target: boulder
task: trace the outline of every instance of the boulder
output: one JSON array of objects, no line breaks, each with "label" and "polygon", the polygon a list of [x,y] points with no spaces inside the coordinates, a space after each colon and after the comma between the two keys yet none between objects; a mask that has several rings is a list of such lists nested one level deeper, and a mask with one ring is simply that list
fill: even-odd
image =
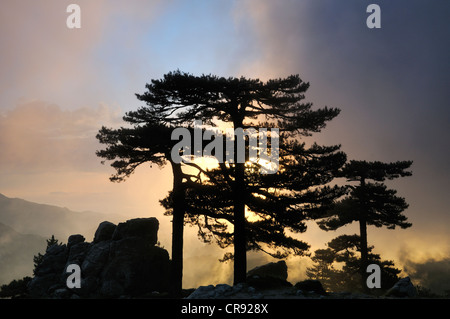
[{"label": "boulder", "polygon": [[91,243],[85,242],[80,242],[76,244],[72,244],[68,250],[68,254],[67,259],[66,266],[69,264],[77,264],[81,265],[88,251],[91,246]]},{"label": "boulder", "polygon": [[60,274],[64,267],[65,266],[68,254],[68,250],[66,245],[55,244],[47,248],[46,252],[41,261],[37,266],[35,270],[36,275],[42,276],[48,274],[56,274],[56,273]]},{"label": "boulder", "polygon": [[111,241],[102,241],[96,244],[95,244],[88,250],[86,255],[81,265],[81,271],[84,277],[94,276],[95,277],[99,275],[104,268],[108,260],[110,251]]},{"label": "boulder", "polygon": [[73,235],[69,236],[68,240],[68,244],[67,245],[70,250],[70,247],[79,243],[81,243],[85,241],[85,237],[80,234],[75,234],[77,235]]},{"label": "boulder", "polygon": [[257,289],[274,289],[279,288],[290,287],[293,285],[286,280],[288,276],[287,270],[287,266],[285,261],[280,261],[276,263],[270,263],[260,266],[248,271],[247,276],[247,281],[246,281],[248,285]]},{"label": "boulder", "polygon": [[58,284],[60,280],[60,276],[51,272],[50,274],[45,274],[34,277],[31,281],[28,286],[29,295],[33,298],[50,298],[50,288],[56,285],[54,284]]},{"label": "boulder", "polygon": [[248,277],[246,283],[250,286],[255,288],[259,290],[270,289],[277,289],[289,287],[292,287],[292,284],[285,280],[279,279],[280,278],[268,277],[260,277],[256,275],[254,276]]},{"label": "boulder", "polygon": [[119,223],[116,228],[112,236],[112,240],[120,240],[125,238],[134,237],[138,237],[144,240],[148,241],[148,245],[155,245],[157,242],[157,234],[159,227],[159,221],[155,218],[137,218],[129,220],[124,223]]},{"label": "boulder", "polygon": [[167,281],[169,268],[169,255],[167,251],[159,247],[149,245],[148,242],[140,240],[139,238],[125,238],[118,241],[112,241],[108,261],[101,273],[101,278],[103,285],[100,291],[101,295],[110,296],[113,291],[113,295],[122,294],[134,296],[154,291],[167,291]]},{"label": "boulder", "polygon": [[201,286],[199,287],[186,298],[189,299],[211,299],[215,297],[216,297],[215,290],[215,286],[211,285],[207,285],[209,286]]},{"label": "boulder", "polygon": [[68,255],[68,250],[66,245],[55,244],[47,248],[45,253],[42,257],[41,261],[34,270],[35,276],[28,285],[29,295],[34,298],[45,298],[49,297],[52,290],[56,287],[61,286],[61,275],[65,267]]},{"label": "boulder", "polygon": [[387,291],[385,295],[391,297],[416,297],[417,295],[417,290],[412,283],[409,277],[405,277],[405,278],[400,279],[392,288]]},{"label": "boulder", "polygon": [[295,288],[302,291],[302,292],[313,293],[321,295],[328,295],[319,280],[305,280],[300,282],[299,282],[294,285]]},{"label": "boulder", "polygon": [[285,281],[287,280],[288,275],[287,270],[287,266],[285,262],[286,261],[280,261],[276,263],[272,262],[258,267],[256,267],[251,270],[247,272],[247,277],[252,277],[257,276],[261,278],[267,278],[265,277],[276,278]]},{"label": "boulder", "polygon": [[93,243],[94,241],[94,244],[104,241],[112,239],[113,234],[117,226],[114,224],[108,221],[103,221],[105,222],[100,223],[95,233]]}]

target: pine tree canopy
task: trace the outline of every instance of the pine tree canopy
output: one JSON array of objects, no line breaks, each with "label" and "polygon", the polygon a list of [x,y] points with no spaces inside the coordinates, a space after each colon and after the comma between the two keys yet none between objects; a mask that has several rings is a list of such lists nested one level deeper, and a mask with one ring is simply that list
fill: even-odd
[{"label": "pine tree canopy", "polygon": [[[338,175],[346,178],[350,181],[359,181],[360,183],[356,185],[349,185],[349,192],[346,197],[335,203],[334,208],[328,212],[328,216],[318,222],[319,227],[325,230],[335,230],[343,226],[359,220],[363,217],[366,223],[378,227],[386,226],[389,229],[393,229],[397,226],[404,228],[410,227],[412,224],[407,222],[407,218],[401,213],[409,207],[404,198],[397,196],[397,191],[392,189],[388,189],[386,185],[379,182],[388,179],[406,176],[410,176],[411,172],[405,170],[413,163],[410,161],[406,161],[391,163],[356,161],[351,161],[345,165]],[[377,181],[372,183],[370,180]]]}]

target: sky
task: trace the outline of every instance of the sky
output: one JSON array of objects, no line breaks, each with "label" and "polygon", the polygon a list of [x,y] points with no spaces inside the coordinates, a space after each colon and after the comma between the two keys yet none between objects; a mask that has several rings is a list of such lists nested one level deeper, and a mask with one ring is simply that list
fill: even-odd
[{"label": "sky", "polygon": [[[102,126],[120,127],[124,113],[142,106],[134,94],[145,92],[145,84],[177,69],[197,75],[242,76],[264,80],[296,74],[311,85],[305,97],[317,108],[326,106],[340,108],[342,113],[311,139],[325,145],[341,144],[349,159],[379,161],[413,160],[412,176],[387,183],[411,205],[404,213],[413,226],[405,230],[368,229],[369,241],[385,259],[392,259],[412,272],[419,269],[424,274],[436,274],[435,265],[450,278],[450,201],[448,196],[450,163],[450,57],[450,2],[443,0],[296,0],[271,1],[267,0],[165,1],[117,0],[7,0],[2,1],[0,15],[0,193],[36,202],[61,206],[80,211],[87,210],[122,215],[126,218],[156,216],[160,221],[160,242],[170,251],[170,218],[165,216],[158,200],[164,198],[172,186],[170,167],[162,168],[142,166],[125,183],[111,183],[108,178],[114,172],[110,166],[101,164],[94,151],[101,148],[94,136]],[[200,243],[193,228],[185,234],[185,286],[230,281],[231,265],[217,263],[224,251]],[[352,225],[338,233],[321,231],[312,223],[301,238],[312,245],[311,252],[341,233],[356,233]],[[81,7],[81,29],[68,29],[66,8],[73,2]],[[369,29],[366,24],[368,4],[378,4],[381,10],[381,28]],[[303,258],[290,258],[288,262],[290,280],[301,278],[308,261]],[[249,254],[249,267],[270,260],[262,255]],[[194,263],[199,260],[208,266],[200,270]]]}]

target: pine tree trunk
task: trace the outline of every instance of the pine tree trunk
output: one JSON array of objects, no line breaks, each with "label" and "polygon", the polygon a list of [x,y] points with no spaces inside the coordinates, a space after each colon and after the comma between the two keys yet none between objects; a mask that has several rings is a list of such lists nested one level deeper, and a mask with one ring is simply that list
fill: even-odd
[{"label": "pine tree trunk", "polygon": [[180,298],[182,295],[183,259],[183,240],[184,224],[185,202],[185,195],[182,180],[182,175],[181,164],[172,162],[173,180],[173,208],[172,231],[172,256],[170,276],[170,294],[175,298]]},{"label": "pine tree trunk", "polygon": [[368,264],[368,253],[367,232],[367,227],[365,218],[360,218],[359,222],[360,230],[361,260],[361,268],[362,286],[363,290],[367,290],[366,280],[367,276],[367,272],[366,272]]},{"label": "pine tree trunk", "polygon": [[[237,163],[237,136],[235,136],[235,150],[234,154],[235,160],[235,181],[233,198],[234,196],[234,285],[245,282],[246,280],[246,270],[247,266],[246,253],[246,229],[245,206],[245,182],[244,178],[245,168],[245,163]],[[234,130],[243,126],[243,119],[238,116],[234,118],[233,122]],[[238,109],[237,105],[235,109]]]},{"label": "pine tree trunk", "polygon": [[234,285],[241,283],[246,281],[246,270],[247,266],[246,253],[246,239],[245,214],[244,187],[244,163],[236,163],[236,168],[234,196]]},{"label": "pine tree trunk", "polygon": [[365,179],[361,179],[361,183],[362,193],[363,198],[361,198],[361,208],[359,220],[360,236],[361,261],[361,270],[360,268],[362,284],[362,289],[367,292],[368,290],[367,283],[366,285],[367,272],[366,272],[368,264],[368,251],[367,228],[367,205],[365,195],[364,197],[365,191]]}]

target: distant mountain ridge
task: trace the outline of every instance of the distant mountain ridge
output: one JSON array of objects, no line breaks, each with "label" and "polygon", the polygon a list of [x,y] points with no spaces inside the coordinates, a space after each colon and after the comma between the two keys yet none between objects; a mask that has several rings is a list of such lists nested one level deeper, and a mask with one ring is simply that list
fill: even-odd
[{"label": "distant mountain ridge", "polygon": [[121,217],[92,212],[76,212],[66,208],[45,204],[40,204],[17,198],[10,198],[0,193],[0,285],[9,283],[12,279],[20,279],[25,276],[31,276],[33,268],[33,256],[39,253],[45,253],[46,245],[46,239],[49,239],[53,234],[61,243],[66,243],[69,236],[73,234],[81,234],[88,240],[92,239],[95,231],[100,223],[106,220],[113,222],[118,222]]},{"label": "distant mountain ridge", "polygon": [[25,276],[29,276],[32,274],[33,264],[33,256],[41,252],[41,253],[45,252],[46,244],[45,238],[37,235],[25,235],[18,232],[12,228],[0,222],[0,285],[8,283],[14,279],[20,279]]},{"label": "distant mountain ridge", "polygon": [[107,219],[111,219],[111,216],[99,213],[91,212],[77,212],[64,208],[52,205],[36,203],[17,198],[10,198],[0,193],[0,222],[11,227],[16,231],[22,234],[34,234],[48,238],[52,235],[64,242],[72,234],[81,234],[88,238],[92,237],[99,223]]}]

